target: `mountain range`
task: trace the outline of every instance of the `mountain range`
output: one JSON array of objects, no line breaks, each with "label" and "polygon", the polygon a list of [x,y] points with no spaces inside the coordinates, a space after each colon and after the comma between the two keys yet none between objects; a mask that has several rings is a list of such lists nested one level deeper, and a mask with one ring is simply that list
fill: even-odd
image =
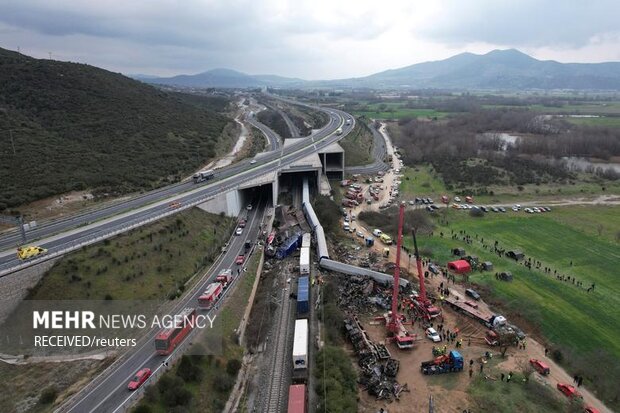
[{"label": "mountain range", "polygon": [[414,88],[516,90],[553,89],[592,90],[620,90],[620,62],[590,63],[560,63],[556,61],[542,61],[514,49],[495,50],[485,54],[462,53],[444,60],[426,62],[389,70],[358,78],[310,81],[273,75],[251,75],[228,69],[215,69],[193,75],[182,75],[171,77],[154,77],[139,75],[133,77],[148,83],[190,87],[246,88],[251,87],[314,88],[373,88],[377,89]]}]

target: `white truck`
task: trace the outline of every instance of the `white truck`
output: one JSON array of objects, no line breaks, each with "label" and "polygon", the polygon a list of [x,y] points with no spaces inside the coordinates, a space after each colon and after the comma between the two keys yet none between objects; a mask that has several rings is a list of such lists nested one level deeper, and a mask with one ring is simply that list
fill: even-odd
[{"label": "white truck", "polygon": [[307,275],[310,273],[310,248],[308,247],[304,247],[302,246],[300,254],[300,273],[302,276]]},{"label": "white truck", "polygon": [[294,338],[292,359],[293,363],[293,369],[295,370],[308,369],[308,319],[297,319],[295,322]]}]

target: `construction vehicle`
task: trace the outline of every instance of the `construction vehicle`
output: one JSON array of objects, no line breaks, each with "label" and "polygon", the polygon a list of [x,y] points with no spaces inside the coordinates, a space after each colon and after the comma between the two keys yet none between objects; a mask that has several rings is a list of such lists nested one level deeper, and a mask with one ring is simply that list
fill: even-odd
[{"label": "construction vehicle", "polygon": [[405,203],[401,203],[399,211],[399,219],[397,241],[395,264],[393,282],[393,287],[391,305],[391,311],[384,315],[382,319],[386,324],[389,338],[395,342],[399,349],[409,349],[413,347],[416,335],[411,333],[406,330],[403,324],[405,317],[398,312],[399,304],[400,280],[400,259],[402,247],[402,232],[404,220]]},{"label": "construction vehicle", "polygon": [[459,372],[463,370],[464,364],[462,355],[457,350],[451,350],[448,354],[439,356],[432,360],[423,362],[421,364],[421,372],[426,375],[441,374],[446,373]]},{"label": "construction vehicle", "polygon": [[414,245],[414,253],[416,260],[416,265],[419,281],[419,294],[411,300],[411,304],[416,316],[423,320],[423,322],[427,322],[441,315],[441,310],[435,306],[427,296],[426,291],[421,259],[418,248],[415,234],[415,230],[412,230],[413,241]]},{"label": "construction vehicle", "polygon": [[25,260],[29,260],[42,255],[45,255],[48,251],[47,249],[37,246],[22,246],[17,248],[17,255],[18,259],[25,261]]}]

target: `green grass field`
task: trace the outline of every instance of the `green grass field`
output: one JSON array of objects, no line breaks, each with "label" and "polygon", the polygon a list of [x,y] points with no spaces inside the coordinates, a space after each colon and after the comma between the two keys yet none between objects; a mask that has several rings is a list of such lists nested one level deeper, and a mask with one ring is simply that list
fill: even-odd
[{"label": "green grass field", "polygon": [[[516,278],[510,283],[495,280],[493,274],[483,273],[473,275],[471,280],[486,287],[490,294],[490,302],[526,321],[529,326],[537,329],[550,342],[563,348],[572,348],[582,355],[603,348],[620,360],[620,330],[609,327],[620,325],[620,283],[615,276],[620,258],[620,247],[610,236],[620,231],[617,209],[592,207],[587,209],[570,208],[563,212],[559,207],[548,214],[526,215],[522,213],[488,214],[482,218],[473,218],[463,211],[448,210],[446,217],[450,227],[441,226],[436,229],[434,237],[424,237],[420,240],[421,248],[432,251],[433,257],[443,264],[450,259],[450,247],[463,246],[467,252],[494,263],[496,271],[511,271]],[[450,238],[450,230],[457,232],[464,229],[471,237],[477,236],[490,246],[497,240],[501,248],[523,250],[527,256],[540,261],[561,273],[581,280],[585,287],[579,288],[570,283],[559,281],[552,275],[544,275],[542,271],[530,270],[506,258],[501,258],[482,247],[482,243],[476,240],[470,245]],[[595,223],[606,222],[606,232],[600,236],[594,233],[587,222]],[[584,288],[596,282],[596,290],[587,294]],[[583,223],[578,225],[565,225],[578,221]],[[441,232],[445,233],[443,239],[437,235]]]},{"label": "green grass field", "polygon": [[197,271],[210,263],[219,253],[221,246],[228,240],[234,224],[231,219],[194,208],[121,235],[110,240],[83,248],[62,258],[44,277],[27,298],[34,300],[109,299],[123,300],[152,299],[163,299],[176,292],[179,286],[183,284]]},{"label": "green grass field", "polygon": [[434,171],[433,167],[427,164],[411,167],[407,167],[403,172],[403,176],[399,190],[403,199],[416,198],[414,197],[427,196],[435,197],[447,193],[444,183],[438,173]]},{"label": "green grass field", "polygon": [[361,105],[358,110],[351,111],[357,116],[365,116],[374,119],[390,119],[413,118],[435,118],[440,119],[446,117],[450,113],[437,111],[433,109],[406,108],[404,104],[396,102],[391,102],[387,103],[380,103]]},{"label": "green grass field", "polygon": [[581,125],[593,126],[616,127],[620,127],[620,117],[608,117],[602,116],[604,117],[592,118],[579,118],[569,117],[564,119],[574,124]]},{"label": "green grass field", "polygon": [[339,142],[345,151],[345,166],[353,166],[364,165],[372,163],[373,137],[372,133],[365,125],[361,124],[362,121],[358,120],[356,123],[353,131]]}]

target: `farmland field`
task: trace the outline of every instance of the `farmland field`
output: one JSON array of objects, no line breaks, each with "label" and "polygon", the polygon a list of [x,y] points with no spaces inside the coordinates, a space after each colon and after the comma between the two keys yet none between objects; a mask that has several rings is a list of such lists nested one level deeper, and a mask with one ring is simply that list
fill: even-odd
[{"label": "farmland field", "polygon": [[413,118],[443,118],[449,114],[432,109],[416,108],[407,108],[403,103],[391,102],[387,103],[361,105],[351,111],[357,116],[364,116],[375,119],[390,119]]},{"label": "farmland field", "polygon": [[[468,253],[493,262],[497,271],[511,271],[515,279],[510,283],[497,281],[492,274],[482,273],[472,276],[471,280],[486,287],[493,298],[488,301],[519,316],[531,326],[538,326],[539,332],[552,343],[564,349],[570,348],[583,355],[602,348],[607,350],[620,360],[620,330],[608,327],[620,324],[620,282],[617,278],[617,264],[620,260],[620,250],[617,243],[611,240],[611,235],[620,231],[619,221],[612,207],[602,209],[600,215],[611,219],[599,218],[599,208],[579,209],[572,207],[563,212],[559,208],[548,214],[526,215],[522,213],[491,214],[481,218],[472,218],[464,211],[448,210],[445,218],[450,225],[438,227],[433,237],[424,237],[420,240],[421,246],[443,265],[450,257],[450,247],[463,246]],[[497,240],[500,248],[521,250],[533,260],[541,261],[543,267],[547,266],[553,268],[551,274],[545,274],[540,270],[531,270],[504,257],[499,257],[483,247],[482,238],[487,246],[493,246]],[[588,224],[573,226],[562,224],[576,221],[591,222],[606,222],[606,234],[594,234]],[[458,241],[451,239],[451,230],[458,234],[462,229],[474,239],[472,245],[462,242],[460,233]],[[571,282],[557,280],[553,274],[553,270],[582,282],[584,287],[578,287]],[[585,291],[594,282],[595,290],[589,293]],[[445,237],[437,236],[442,231]]]}]

